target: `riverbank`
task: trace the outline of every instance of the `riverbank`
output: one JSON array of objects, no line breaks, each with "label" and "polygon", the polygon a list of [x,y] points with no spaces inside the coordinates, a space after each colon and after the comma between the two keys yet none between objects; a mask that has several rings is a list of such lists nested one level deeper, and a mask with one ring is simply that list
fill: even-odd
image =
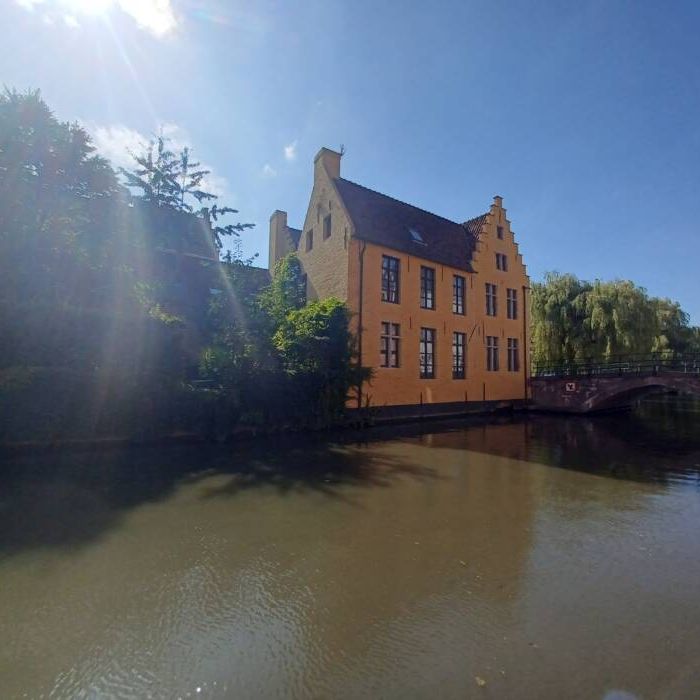
[{"label": "riverbank", "polygon": [[383,426],[396,426],[427,422],[436,422],[469,417],[503,415],[527,411],[528,407],[525,402],[486,401],[467,403],[388,407],[376,409],[363,409],[350,411],[344,420],[332,425],[313,429],[309,427],[302,428],[287,426],[237,426],[228,434],[218,439],[208,438],[199,432],[180,432],[149,437],[105,436],[43,440],[31,440],[11,442],[0,442],[0,454],[12,455],[51,452],[90,452],[129,448],[191,444],[234,444],[268,438],[272,436],[308,434],[313,433],[331,434],[343,431],[351,433]]}]

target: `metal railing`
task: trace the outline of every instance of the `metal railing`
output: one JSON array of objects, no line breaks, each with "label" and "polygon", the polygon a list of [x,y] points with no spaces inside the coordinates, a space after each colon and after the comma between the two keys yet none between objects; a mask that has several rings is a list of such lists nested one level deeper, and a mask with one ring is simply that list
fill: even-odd
[{"label": "metal railing", "polygon": [[665,373],[680,373],[700,377],[700,353],[673,354],[668,353],[618,355],[603,359],[581,359],[559,364],[537,363],[533,365],[531,378],[584,377],[604,377],[637,375],[654,376]]}]

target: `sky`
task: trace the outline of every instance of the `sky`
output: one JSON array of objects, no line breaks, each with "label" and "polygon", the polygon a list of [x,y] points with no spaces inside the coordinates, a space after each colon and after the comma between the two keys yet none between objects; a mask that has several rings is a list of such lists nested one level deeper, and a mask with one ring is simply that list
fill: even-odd
[{"label": "sky", "polygon": [[245,255],[261,254],[256,264],[267,266],[268,217],[276,208],[288,211],[290,225],[301,226],[310,194],[314,156],[320,147],[345,148],[341,171],[343,177],[459,222],[487,211],[493,196],[500,193],[532,279],[539,280],[546,271],[571,272],[585,279],[632,279],[653,294],[678,300],[697,325],[700,317],[700,2],[605,1],[435,1],[306,0],[302,3],[240,0],[0,0],[0,82],[19,89],[39,88],[59,119],[82,122],[100,151],[118,165],[128,164],[128,154],[161,128],[175,146],[190,145],[200,160],[212,170],[207,186],[256,227],[241,236]]}]

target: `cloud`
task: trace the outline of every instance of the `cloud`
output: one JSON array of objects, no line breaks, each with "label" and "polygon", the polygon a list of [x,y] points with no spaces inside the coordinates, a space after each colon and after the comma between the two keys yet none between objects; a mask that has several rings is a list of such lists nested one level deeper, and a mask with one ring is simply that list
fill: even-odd
[{"label": "cloud", "polygon": [[262,169],[262,175],[267,178],[273,178],[277,176],[277,171],[267,162]]},{"label": "cloud", "polygon": [[[150,141],[154,139],[154,135],[147,135],[121,124],[113,125],[99,125],[87,123],[86,128],[92,136],[93,143],[100,154],[111,161],[114,168],[123,167],[129,169],[134,167],[134,161],[130,153],[140,154],[146,149]],[[187,147],[193,151],[193,156],[197,160],[197,151],[192,146],[190,138],[185,129],[174,123],[169,122],[161,125],[157,132],[162,134],[167,140],[167,147],[176,153]],[[231,195],[226,178],[214,172],[213,168],[205,163],[201,163],[201,169],[212,171],[202,179],[202,189],[220,197],[226,196],[229,200]]]},{"label": "cloud", "polygon": [[129,16],[140,28],[148,31],[158,37],[163,37],[171,33],[177,28],[178,22],[171,0],[15,0],[16,5],[31,12],[36,8],[41,7],[44,11],[43,18],[57,15],[64,18],[67,25],[73,27],[78,25],[77,15],[107,16],[114,8]]},{"label": "cloud", "polygon": [[118,0],[119,7],[134,19],[139,26],[150,31],[158,37],[168,34],[175,30],[177,22],[170,0]]},{"label": "cloud", "polygon": [[297,146],[298,142],[299,141],[295,140],[284,147],[284,156],[287,161],[294,161],[297,156]]},{"label": "cloud", "polygon": [[78,28],[80,25],[76,18],[72,15],[65,15],[63,19],[64,19],[64,21],[65,25],[71,28]]}]

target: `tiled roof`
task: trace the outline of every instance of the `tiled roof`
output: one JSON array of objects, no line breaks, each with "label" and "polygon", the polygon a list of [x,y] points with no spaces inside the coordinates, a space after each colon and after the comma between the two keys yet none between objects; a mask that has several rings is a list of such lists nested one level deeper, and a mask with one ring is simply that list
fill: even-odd
[{"label": "tiled roof", "polygon": [[453,267],[471,271],[471,258],[475,240],[473,232],[466,226],[431,213],[341,178],[334,181],[354,225],[355,235],[360,239]]},{"label": "tiled roof", "polygon": [[472,236],[473,236],[474,240],[478,239],[481,229],[486,220],[488,213],[485,213],[481,215],[471,219],[465,222],[464,225]]},{"label": "tiled roof", "polygon": [[295,248],[298,248],[299,243],[301,236],[301,230],[291,227],[287,227],[288,232],[293,242]]}]

